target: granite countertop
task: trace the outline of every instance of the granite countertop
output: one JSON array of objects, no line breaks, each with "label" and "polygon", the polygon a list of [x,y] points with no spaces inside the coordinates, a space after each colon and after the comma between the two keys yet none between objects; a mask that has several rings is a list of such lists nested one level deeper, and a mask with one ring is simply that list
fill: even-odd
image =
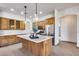
[{"label": "granite countertop", "polygon": [[32,41],[36,43],[39,43],[45,41],[49,39],[52,39],[53,36],[49,36],[37,35],[40,37],[36,39],[31,39],[29,36],[31,35],[17,35],[17,36],[26,40]]},{"label": "granite countertop", "polygon": [[0,36],[5,36],[16,35],[27,35],[25,34],[1,34]]}]

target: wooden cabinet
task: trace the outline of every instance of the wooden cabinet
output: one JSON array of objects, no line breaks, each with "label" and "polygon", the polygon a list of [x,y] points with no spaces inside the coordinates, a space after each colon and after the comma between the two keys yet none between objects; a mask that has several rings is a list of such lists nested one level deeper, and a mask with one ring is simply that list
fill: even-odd
[{"label": "wooden cabinet", "polygon": [[23,21],[12,19],[0,17],[0,30],[25,30],[25,25],[24,21]]},{"label": "wooden cabinet", "polygon": [[24,21],[16,21],[16,29],[19,30],[20,29],[21,30],[25,30],[25,25]]},{"label": "wooden cabinet", "polygon": [[50,18],[49,18],[43,21],[37,22],[38,28],[45,29],[45,26],[48,25],[55,24],[55,19],[56,18],[52,17]]},{"label": "wooden cabinet", "polygon": [[9,28],[9,24],[8,26],[9,22],[9,19],[8,18],[4,18],[0,17],[0,29],[3,30],[8,30]]},{"label": "wooden cabinet", "polygon": [[40,27],[42,28],[40,29],[45,29],[46,22],[45,21],[42,21],[37,23],[39,28]]},{"label": "wooden cabinet", "polygon": [[20,30],[24,30],[25,29],[25,25],[24,21],[20,21]]},{"label": "wooden cabinet", "polygon": [[46,24],[55,24],[55,18],[53,17],[51,18],[46,19]]},{"label": "wooden cabinet", "polygon": [[8,36],[0,36],[0,46],[4,46],[16,43],[20,42],[20,39],[15,35],[12,35]]},{"label": "wooden cabinet", "polygon": [[20,28],[20,21],[16,20],[16,30],[19,30]]},{"label": "wooden cabinet", "polygon": [[49,39],[45,41],[38,43],[33,42],[28,40],[22,39],[22,46],[25,50],[26,48],[26,51],[30,52],[34,55],[41,56],[45,56],[50,54],[52,46],[52,39]]},{"label": "wooden cabinet", "polygon": [[16,28],[16,20],[12,19],[10,19],[9,22],[9,29],[11,30],[15,30]]},{"label": "wooden cabinet", "polygon": [[16,42],[16,35],[11,35],[13,36],[6,36],[7,38],[8,44],[11,44]]},{"label": "wooden cabinet", "polygon": [[8,41],[4,39],[6,38],[2,36],[0,36],[0,46],[4,46],[4,45],[8,44]]}]

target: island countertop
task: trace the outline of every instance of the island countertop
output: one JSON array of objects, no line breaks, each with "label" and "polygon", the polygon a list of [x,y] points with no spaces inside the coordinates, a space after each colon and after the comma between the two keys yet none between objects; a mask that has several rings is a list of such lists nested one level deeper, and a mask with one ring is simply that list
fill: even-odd
[{"label": "island countertop", "polygon": [[48,36],[38,35],[39,38],[35,39],[31,39],[29,36],[31,35],[17,35],[17,36],[26,40],[33,41],[31,42],[39,43],[49,39],[52,39],[53,36]]}]

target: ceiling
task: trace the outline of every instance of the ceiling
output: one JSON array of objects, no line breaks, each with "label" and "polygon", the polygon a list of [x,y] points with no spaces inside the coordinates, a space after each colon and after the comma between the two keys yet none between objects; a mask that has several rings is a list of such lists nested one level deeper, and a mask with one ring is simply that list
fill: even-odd
[{"label": "ceiling", "polygon": [[[24,7],[26,4],[27,8],[27,11],[26,9],[27,15],[27,17],[32,16],[34,17],[35,11],[35,7],[36,7],[34,3],[0,3],[0,11],[3,11],[15,14],[23,16],[25,16],[20,14],[22,10],[23,11],[24,11]],[[68,8],[75,6],[78,6],[79,4],[79,3],[38,3],[38,8],[37,6],[38,10],[38,13],[40,17],[43,16],[44,16],[51,13],[52,14],[56,8],[57,9],[60,10]],[[11,12],[10,9],[13,8],[14,8],[15,11]],[[40,11],[44,12],[42,13],[44,14],[39,14]]]}]

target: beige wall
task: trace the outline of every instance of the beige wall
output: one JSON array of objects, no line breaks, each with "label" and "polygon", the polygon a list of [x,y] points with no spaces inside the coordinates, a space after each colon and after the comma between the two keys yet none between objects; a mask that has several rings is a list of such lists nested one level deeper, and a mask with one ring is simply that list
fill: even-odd
[{"label": "beige wall", "polygon": [[67,16],[63,16],[61,19],[61,40],[63,41],[76,42],[77,42],[77,16],[75,15],[65,15]]}]

